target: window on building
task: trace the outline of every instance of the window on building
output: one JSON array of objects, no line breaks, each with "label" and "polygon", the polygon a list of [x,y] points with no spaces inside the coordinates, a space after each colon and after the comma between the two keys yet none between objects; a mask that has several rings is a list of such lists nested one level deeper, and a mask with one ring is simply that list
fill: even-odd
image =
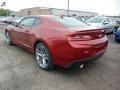
[{"label": "window on building", "polygon": [[39,12],[41,12],[41,9],[39,9]]},{"label": "window on building", "polygon": [[28,11],[28,15],[31,15],[31,11]]}]

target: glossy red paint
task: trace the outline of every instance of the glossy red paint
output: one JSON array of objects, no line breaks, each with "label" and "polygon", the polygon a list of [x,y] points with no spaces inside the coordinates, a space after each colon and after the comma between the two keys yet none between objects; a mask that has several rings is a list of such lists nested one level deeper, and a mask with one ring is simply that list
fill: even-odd
[{"label": "glossy red paint", "polygon": [[[42,22],[39,24],[31,27],[19,26],[21,25],[15,26],[11,26],[11,25],[6,28],[6,32],[9,32],[12,42],[13,43],[22,47],[26,49],[32,53],[34,53],[34,49],[37,42],[43,42],[49,49],[51,53],[52,58],[52,62],[54,65],[63,66],[65,67],[72,64],[74,62],[78,61],[82,61],[86,60],[86,59],[97,55],[98,54],[103,53],[106,49],[108,44],[108,40],[103,30],[94,28],[89,26],[87,27],[82,28],[80,27],[67,27],[51,19],[52,16],[33,16],[33,17],[41,20]],[[81,39],[79,38],[80,36],[81,38]]]}]

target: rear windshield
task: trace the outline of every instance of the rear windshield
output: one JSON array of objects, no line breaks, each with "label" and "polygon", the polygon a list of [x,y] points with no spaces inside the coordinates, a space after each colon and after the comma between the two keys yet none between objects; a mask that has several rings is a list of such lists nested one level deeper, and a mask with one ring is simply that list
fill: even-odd
[{"label": "rear windshield", "polygon": [[72,27],[84,27],[88,26],[88,25],[76,19],[69,17],[65,17],[63,18],[59,17],[55,16],[57,17],[53,17],[54,20],[65,25],[65,26]]},{"label": "rear windshield", "polygon": [[87,23],[100,23],[105,19],[103,18],[98,17],[94,17],[89,19],[88,18]]}]

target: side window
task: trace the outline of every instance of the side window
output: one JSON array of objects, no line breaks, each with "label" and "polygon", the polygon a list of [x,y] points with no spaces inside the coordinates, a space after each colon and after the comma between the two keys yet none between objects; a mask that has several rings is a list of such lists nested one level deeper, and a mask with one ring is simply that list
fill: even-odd
[{"label": "side window", "polygon": [[34,25],[38,25],[42,22],[41,19],[36,18],[34,22]]},{"label": "side window", "polygon": [[108,22],[109,24],[110,21],[108,17],[105,21],[106,22]]},{"label": "side window", "polygon": [[26,18],[22,20],[19,24],[19,25],[24,26],[30,27],[34,25],[33,24],[35,20],[35,18]]}]

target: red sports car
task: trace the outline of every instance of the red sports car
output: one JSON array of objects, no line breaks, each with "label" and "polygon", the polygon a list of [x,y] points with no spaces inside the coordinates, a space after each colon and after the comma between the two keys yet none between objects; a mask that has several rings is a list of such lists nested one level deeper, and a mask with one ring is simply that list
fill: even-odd
[{"label": "red sports car", "polygon": [[26,49],[32,53],[35,54],[35,57],[38,64],[41,68],[47,70],[53,68],[53,66],[68,67],[72,65],[74,65],[78,66],[82,64],[88,62],[92,60],[97,59],[103,55],[106,50],[108,44],[108,40],[104,31],[104,30],[93,27],[79,21],[73,18],[69,17],[63,17],[48,15],[41,15],[39,16],[34,16],[24,17],[19,23],[15,23],[12,25],[10,25],[6,28],[5,32],[6,40],[7,41],[9,45],[14,44],[22,47]]}]

